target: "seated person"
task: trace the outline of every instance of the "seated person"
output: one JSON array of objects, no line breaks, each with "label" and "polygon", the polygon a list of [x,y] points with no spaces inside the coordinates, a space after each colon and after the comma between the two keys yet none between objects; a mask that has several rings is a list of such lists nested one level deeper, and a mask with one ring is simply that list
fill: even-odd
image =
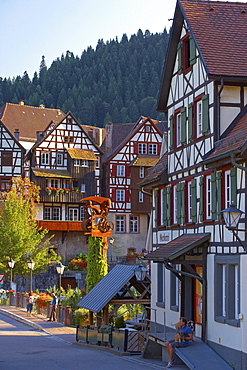
[{"label": "seated person", "polygon": [[187,319],[183,317],[181,317],[179,322],[179,326],[176,334],[173,341],[166,342],[166,349],[170,358],[168,363],[167,366],[169,368],[173,366],[174,359],[173,358],[174,348],[177,347],[187,347],[190,340],[193,340],[193,334],[192,330],[187,324]]}]

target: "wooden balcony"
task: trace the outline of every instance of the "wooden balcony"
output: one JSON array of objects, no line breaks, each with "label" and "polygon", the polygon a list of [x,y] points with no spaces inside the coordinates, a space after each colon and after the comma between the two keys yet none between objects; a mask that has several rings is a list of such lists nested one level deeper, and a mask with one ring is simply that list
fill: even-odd
[{"label": "wooden balcony", "polygon": [[57,194],[54,192],[53,191],[51,195],[48,195],[46,191],[43,189],[42,188],[40,196],[40,200],[43,204],[43,202],[48,203],[50,202],[55,203],[79,203],[81,199],[85,196],[85,193],[81,193],[80,191],[72,191],[68,193],[59,193]]},{"label": "wooden balcony", "polygon": [[43,229],[44,229],[56,231],[81,231],[82,233],[82,222],[80,221],[62,221],[44,220],[39,220],[37,225]]}]

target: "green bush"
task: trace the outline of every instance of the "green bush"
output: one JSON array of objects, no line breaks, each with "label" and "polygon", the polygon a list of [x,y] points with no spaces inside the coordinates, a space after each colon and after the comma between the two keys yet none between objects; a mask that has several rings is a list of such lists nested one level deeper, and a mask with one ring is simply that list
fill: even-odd
[{"label": "green bush", "polygon": [[115,321],[115,325],[114,325],[117,329],[121,328],[125,328],[126,326],[126,324],[125,324],[123,316],[120,316],[116,318]]},{"label": "green bush", "polygon": [[88,310],[83,308],[78,308],[80,309],[75,310],[73,316],[73,320],[76,325],[80,325],[81,326],[89,323],[88,318]]}]

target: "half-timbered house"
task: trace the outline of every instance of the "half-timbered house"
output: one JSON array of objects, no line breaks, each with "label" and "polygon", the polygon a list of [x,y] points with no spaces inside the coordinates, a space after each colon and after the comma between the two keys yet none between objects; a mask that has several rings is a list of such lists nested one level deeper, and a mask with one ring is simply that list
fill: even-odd
[{"label": "half-timbered house", "polygon": [[[164,325],[172,328],[181,315],[195,322],[195,335],[206,342],[236,369],[245,369],[247,362],[247,351],[246,340],[247,322],[245,316],[247,305],[245,284],[247,271],[247,260],[245,244],[246,236],[244,231],[239,232],[237,239],[226,227],[222,219],[221,210],[227,208],[232,201],[246,214],[246,147],[247,61],[246,57],[247,37],[247,11],[245,3],[239,3],[207,1],[178,0],[175,11],[158,104],[158,110],[166,113],[168,118],[168,150],[163,168],[154,169],[142,182],[142,186],[153,187],[152,250],[148,257],[151,261],[152,283],[152,292],[153,324],[156,318],[158,326],[163,333]],[[246,218],[242,216],[239,229],[246,230]]]},{"label": "half-timbered house", "polygon": [[85,197],[99,195],[101,158],[102,152],[93,140],[78,123],[70,112],[57,123],[51,122],[43,132],[40,132],[39,139],[35,145],[31,148],[26,156],[26,161],[25,165],[29,172],[29,177],[36,185],[40,186],[40,191],[41,201],[38,207],[38,212],[37,216],[41,227],[50,230],[50,233],[55,235],[52,241],[59,253],[65,261],[73,257],[77,253],[82,252],[87,253],[87,248],[86,239],[83,235],[82,230],[82,221],[84,218],[84,210],[82,202],[80,200]]},{"label": "half-timbered house", "polygon": [[103,181],[104,185],[103,190],[103,195],[111,199],[112,205],[109,211],[109,218],[115,225],[113,233],[114,246],[108,253],[126,256],[127,252],[135,252],[140,253],[145,250],[145,244],[149,215],[151,209],[150,196],[141,192],[139,188],[138,183],[146,176],[148,168],[152,167],[158,160],[161,149],[162,137],[165,127],[164,122],[153,121],[149,118],[141,117],[136,124],[115,124],[109,123],[106,127],[106,139],[104,149],[107,155],[104,157],[103,170],[104,174]]},{"label": "half-timbered house", "polygon": [[11,181],[12,177],[21,177],[23,174],[23,166],[25,150],[22,146],[0,120],[0,191],[3,192],[7,191]]}]

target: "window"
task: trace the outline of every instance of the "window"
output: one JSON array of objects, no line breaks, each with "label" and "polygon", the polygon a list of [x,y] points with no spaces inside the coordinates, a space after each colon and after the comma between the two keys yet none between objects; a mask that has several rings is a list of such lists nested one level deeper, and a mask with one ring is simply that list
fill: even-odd
[{"label": "window", "polygon": [[186,73],[196,61],[196,49],[194,41],[190,35],[191,34],[186,34],[178,45],[177,53],[178,59],[178,72],[179,74],[184,73]]},{"label": "window", "polygon": [[57,153],[57,164],[58,166],[62,166],[63,164],[63,154],[61,153]]},{"label": "window", "polygon": [[80,166],[80,159],[75,159],[74,162],[74,166]]},{"label": "window", "polygon": [[60,208],[58,207],[54,207],[53,210],[53,220],[60,220]]},{"label": "window", "polygon": [[125,166],[123,165],[117,165],[117,176],[122,177],[126,176],[125,175]]},{"label": "window", "polygon": [[86,217],[86,211],[84,207],[80,207],[80,219],[81,221],[85,219]]},{"label": "window", "polygon": [[182,40],[182,61],[183,71],[186,71],[190,66],[190,54],[189,35],[185,35],[187,36]]},{"label": "window", "polygon": [[[175,276],[173,272],[170,271],[170,298],[171,310],[176,311],[180,310],[179,309],[179,279]],[[176,269],[178,269],[178,265],[176,265],[172,266]]]},{"label": "window", "polygon": [[49,165],[50,163],[50,153],[48,152],[42,152],[41,155],[41,164],[44,165]]},{"label": "window", "polygon": [[11,178],[7,178],[8,177],[4,178],[0,178],[0,191],[5,191],[9,190],[9,189]]},{"label": "window", "polygon": [[144,167],[140,167],[139,172],[139,178],[144,178],[144,174],[145,172],[144,171]]},{"label": "window", "polygon": [[196,127],[197,133],[196,132],[196,137],[198,137],[202,136],[202,105],[202,100],[198,100],[195,105],[196,113],[196,123],[197,123]]},{"label": "window", "polygon": [[78,215],[79,217],[79,212],[78,208],[69,208],[69,220],[72,221],[77,221],[79,220]]},{"label": "window", "polygon": [[60,187],[58,185],[58,180],[56,179],[51,179],[51,187],[56,188]]},{"label": "window", "polygon": [[146,154],[146,144],[142,143],[139,143],[138,146],[138,154]]},{"label": "window", "polygon": [[176,184],[173,188],[173,223],[176,224],[177,224],[177,188]]},{"label": "window", "polygon": [[138,228],[139,230],[138,220],[138,216],[130,216],[130,233],[137,233],[139,232]]},{"label": "window", "polygon": [[116,216],[116,232],[119,233],[124,233],[125,231],[125,220],[124,216]]},{"label": "window", "polygon": [[163,263],[157,263],[157,301],[156,305],[160,307],[165,307],[165,268]]},{"label": "window", "polygon": [[88,167],[88,160],[81,160],[81,164],[79,164],[83,167]]},{"label": "window", "polygon": [[86,190],[86,185],[85,184],[81,184],[81,192],[84,192],[85,194]]},{"label": "window", "polygon": [[88,167],[88,161],[86,160],[78,159],[74,159],[74,166],[87,167]]},{"label": "window", "polygon": [[51,220],[52,218],[52,208],[50,207],[45,207],[44,210],[44,220]]},{"label": "window", "polygon": [[239,326],[240,300],[240,279],[239,256],[215,256],[215,301],[215,321],[228,324],[234,326]]},{"label": "window", "polygon": [[139,192],[139,203],[143,203],[144,199],[144,195],[140,190]]},{"label": "window", "polygon": [[44,207],[44,220],[60,220],[60,213],[61,215],[60,209],[59,207]]},{"label": "window", "polygon": [[230,206],[231,202],[231,184],[230,169],[229,171],[225,171],[225,208],[228,208]]},{"label": "window", "polygon": [[188,202],[187,212],[188,218],[188,222],[192,222],[192,185],[191,181],[189,182],[188,183],[188,198],[187,196]]},{"label": "window", "polygon": [[157,155],[157,144],[149,144],[149,148],[148,146],[149,150],[149,154],[152,155]]},{"label": "window", "polygon": [[125,195],[124,190],[121,190],[117,189],[116,192],[116,201],[120,202],[124,202],[125,200]]},{"label": "window", "polygon": [[2,152],[2,166],[12,166],[12,153],[10,152]]},{"label": "window", "polygon": [[212,207],[210,206],[212,206],[211,189],[211,176],[206,176],[206,219],[211,219],[212,217],[212,211],[211,213]]},{"label": "window", "polygon": [[180,146],[181,144],[181,114],[180,112],[175,115],[175,120],[176,136],[176,146]]}]

